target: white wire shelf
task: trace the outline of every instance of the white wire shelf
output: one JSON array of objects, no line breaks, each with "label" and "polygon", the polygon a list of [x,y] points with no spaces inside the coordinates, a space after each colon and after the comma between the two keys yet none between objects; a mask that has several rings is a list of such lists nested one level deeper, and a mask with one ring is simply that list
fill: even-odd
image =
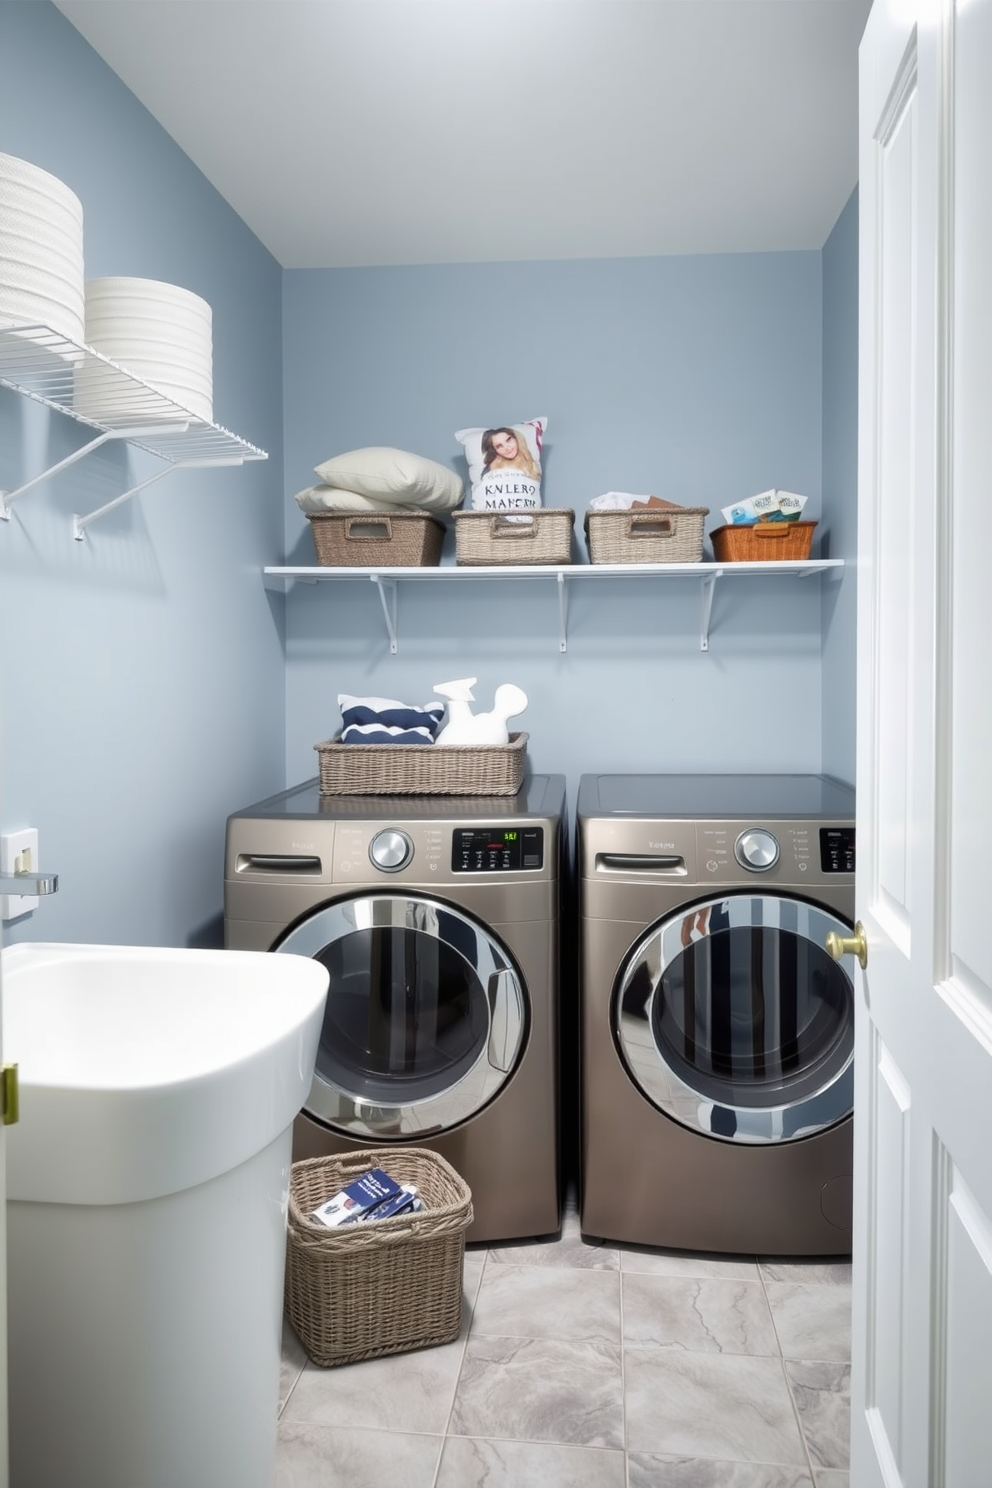
[{"label": "white wire shelf", "polygon": [[710,623],[715,587],[719,579],[765,576],[803,578],[844,567],[844,559],[806,559],[789,561],[719,562],[660,564],[495,565],[491,566],[451,565],[420,567],[307,567],[265,566],[262,577],[268,587],[285,590],[294,582],[310,584],[356,580],[374,583],[378,589],[392,654],[398,653],[398,588],[401,582],[440,582],[492,580],[552,581],[557,587],[559,627],[558,642],[560,652],[567,651],[567,584],[572,581],[640,578],[694,580],[700,585],[700,650],[708,652]]},{"label": "white wire shelf", "polygon": [[267,453],[220,426],[197,416],[121,365],[89,347],[66,338],[49,327],[41,324],[0,327],[0,384],[73,419],[92,432],[93,437],[73,453],[13,491],[0,491],[0,517],[9,521],[14,501],[44,480],[110,440],[122,440],[166,462],[153,475],[86,516],[73,516],[73,537],[81,539],[87,525],[174,469],[239,465],[247,461],[268,459]]}]

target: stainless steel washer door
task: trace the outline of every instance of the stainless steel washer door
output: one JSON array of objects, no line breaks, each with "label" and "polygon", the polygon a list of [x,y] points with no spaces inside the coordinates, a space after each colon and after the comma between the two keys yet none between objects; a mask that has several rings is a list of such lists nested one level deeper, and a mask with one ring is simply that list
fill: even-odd
[{"label": "stainless steel washer door", "polygon": [[854,1004],[851,977],[823,948],[828,931],[848,934],[850,929],[827,910],[787,896],[741,895],[704,900],[657,924],[634,946],[621,971],[614,999],[614,1033],[631,1078],[653,1104],[684,1126],[716,1138],[745,1143],[771,1143],[799,1139],[831,1126],[851,1114],[853,1095]]},{"label": "stainless steel washer door", "polygon": [[382,1140],[419,1137],[455,1126],[489,1103],[511,1076],[524,1047],[527,1022],[521,981],[506,952],[482,927],[449,904],[411,894],[368,894],[325,906],[291,929],[274,949],[316,958],[328,969],[330,981],[314,1079],[305,1110],[340,1132]]}]

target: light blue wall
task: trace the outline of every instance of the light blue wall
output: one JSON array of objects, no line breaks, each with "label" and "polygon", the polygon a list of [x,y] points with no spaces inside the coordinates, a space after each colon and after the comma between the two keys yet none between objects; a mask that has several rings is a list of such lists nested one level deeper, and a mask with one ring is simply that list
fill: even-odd
[{"label": "light blue wall", "polygon": [[[376,590],[354,581],[293,589],[286,600],[262,587],[264,564],[312,561],[310,534],[292,499],[324,456],[369,443],[397,444],[459,467],[456,428],[547,414],[546,503],[576,509],[576,560],[583,561],[581,517],[590,497],[613,487],[709,506],[708,532],[729,500],[775,485],[809,494],[821,551],[853,556],[855,208],[849,205],[824,253],[285,273],[172,142],[47,0],[0,4],[0,149],[52,170],[84,202],[87,275],[143,275],[186,285],[213,304],[215,419],[272,455],[238,470],[177,472],[91,526],[86,543],[71,541],[70,514],[100,507],[157,464],[125,449],[101,451],[22,498],[0,530],[0,826],[39,826],[43,864],[61,873],[61,892],[30,918],[4,927],[3,937],[218,944],[223,826],[228,811],[316,772],[313,744],[336,729],[338,691],[374,690],[418,700],[440,680],[477,673],[482,704],[505,679],[525,686],[533,768],[566,772],[573,793],[582,770],[853,770],[853,718],[832,704],[853,657],[853,582],[723,580],[716,590],[709,653],[699,651],[699,583],[594,579],[568,588],[568,652],[558,652],[558,596],[551,581],[400,585],[400,655],[391,658]],[[0,389],[0,485],[11,489],[75,446],[77,428]]]},{"label": "light blue wall", "polygon": [[858,325],[858,191],[853,192],[823,251],[823,501],[830,514],[830,556],[846,559],[841,578],[823,586],[824,635],[823,652],[823,761],[825,771],[852,783],[855,778],[855,701],[856,633]]},{"label": "light blue wall", "polygon": [[[291,495],[314,481],[313,466],[332,454],[373,443],[408,448],[464,471],[455,429],[548,415],[545,505],[574,507],[581,559],[582,514],[593,496],[614,488],[710,507],[706,531],[719,524],[721,506],[774,485],[809,495],[809,515],[821,517],[822,302],[820,253],[808,253],[286,272],[284,298],[285,429],[288,551],[292,562],[313,563],[312,539]],[[337,693],[372,691],[413,701],[428,698],[436,681],[477,674],[480,705],[504,679],[522,684],[532,700],[523,719],[534,770],[566,772],[573,792],[583,770],[818,770],[821,766],[821,595],[818,580],[726,578],[716,589],[709,653],[699,651],[699,582],[668,580],[575,581],[568,590],[568,651],[558,650],[557,599],[553,583],[400,584],[400,654],[390,657],[377,591],[366,581],[294,587],[287,599],[287,771],[291,780],[315,773],[313,746],[338,726]],[[817,535],[829,543],[833,514],[826,512]]]},{"label": "light blue wall", "polygon": [[[10,523],[0,523],[0,673],[2,705],[0,823],[5,831],[33,824],[40,832],[42,865],[60,873],[60,891],[31,917],[3,926],[4,940],[51,938],[155,944],[220,943],[224,816],[282,783],[284,764],[282,618],[261,585],[260,570],[282,544],[281,269],[190,162],[53,6],[35,1],[0,5],[0,149],[50,170],[83,201],[86,276],[133,275],[179,283],[206,298],[213,308],[214,419],[272,456],[236,469],[176,472],[94,523],[83,543],[71,540],[70,514],[95,510],[159,467],[153,457],[110,445],[17,500]],[[78,425],[0,389],[0,487],[14,489],[81,442]]]}]

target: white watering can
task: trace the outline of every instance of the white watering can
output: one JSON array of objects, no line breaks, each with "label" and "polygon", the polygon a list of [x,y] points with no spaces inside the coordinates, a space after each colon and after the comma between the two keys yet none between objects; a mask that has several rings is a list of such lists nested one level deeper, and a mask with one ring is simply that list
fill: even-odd
[{"label": "white watering can", "polygon": [[433,692],[447,700],[447,722],[435,737],[435,746],[504,746],[510,741],[507,720],[522,713],[527,707],[528,699],[523,690],[514,684],[502,684],[495,690],[493,710],[486,712],[473,713],[469,705],[474,699],[473,688],[478,679],[473,677],[434,685]]}]

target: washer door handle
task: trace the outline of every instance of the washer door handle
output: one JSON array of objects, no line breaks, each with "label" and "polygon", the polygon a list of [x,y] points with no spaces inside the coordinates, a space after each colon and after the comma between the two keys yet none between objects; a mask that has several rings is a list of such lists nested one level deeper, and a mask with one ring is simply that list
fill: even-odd
[{"label": "washer door handle", "polygon": [[490,1065],[507,1074],[513,1066],[519,1050],[523,1024],[523,1006],[519,985],[512,971],[504,969],[490,975],[487,991],[490,1010],[490,1029],[487,1052]]}]

